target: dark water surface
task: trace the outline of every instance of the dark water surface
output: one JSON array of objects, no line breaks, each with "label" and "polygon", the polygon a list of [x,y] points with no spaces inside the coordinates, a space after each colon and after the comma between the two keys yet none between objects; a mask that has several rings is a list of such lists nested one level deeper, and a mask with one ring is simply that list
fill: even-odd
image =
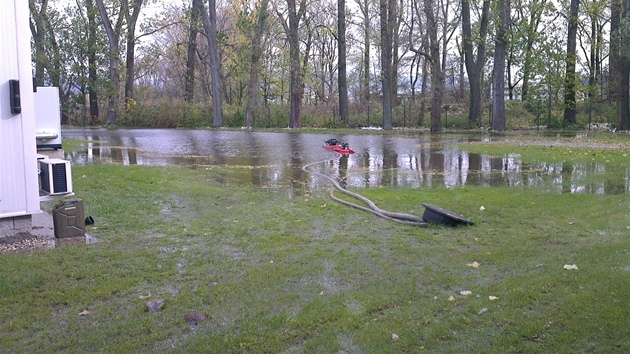
[{"label": "dark water surface", "polygon": [[[318,134],[289,132],[285,133],[207,130],[159,130],[137,129],[121,130],[88,129],[84,130],[63,130],[63,137],[89,141],[85,149],[67,153],[66,157],[74,165],[102,163],[115,163],[129,165],[176,165],[200,168],[236,167],[243,172],[223,183],[262,186],[289,186],[297,188],[317,188],[327,184],[302,170],[303,165],[312,164],[310,168],[337,178],[344,184],[357,188],[377,187],[400,188],[471,186],[520,186],[541,188],[558,193],[630,194],[629,171],[607,171],[605,164],[589,163],[574,164],[558,162],[545,162],[523,163],[518,151],[501,157],[466,152],[460,143],[490,138],[477,132],[471,135],[414,133],[407,136]],[[356,154],[341,156],[321,147],[328,138],[335,138],[349,143]],[[593,179],[594,174],[606,177]]]}]

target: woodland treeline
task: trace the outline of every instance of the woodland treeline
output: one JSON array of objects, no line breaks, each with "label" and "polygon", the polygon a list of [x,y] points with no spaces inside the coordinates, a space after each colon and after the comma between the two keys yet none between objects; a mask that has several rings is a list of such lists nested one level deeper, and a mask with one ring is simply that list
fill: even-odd
[{"label": "woodland treeline", "polygon": [[[467,127],[483,126],[504,131],[517,116],[545,116],[543,124],[561,126],[585,124],[585,112],[622,130],[629,130],[630,0],[270,0],[196,0],[184,1],[126,0],[29,0],[35,85],[60,87],[63,124],[98,124],[153,127],[206,126],[285,127],[331,127],[375,125],[388,129],[398,126],[425,126],[437,133],[456,118]],[[517,107],[516,113],[506,113],[506,107]]]}]

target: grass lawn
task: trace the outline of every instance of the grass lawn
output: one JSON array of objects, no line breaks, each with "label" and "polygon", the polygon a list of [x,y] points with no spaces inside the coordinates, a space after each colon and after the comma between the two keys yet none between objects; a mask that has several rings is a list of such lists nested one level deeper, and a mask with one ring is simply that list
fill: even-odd
[{"label": "grass lawn", "polygon": [[[87,228],[100,242],[21,254],[0,255],[0,352],[74,352],[341,353],[527,353],[630,352],[630,198],[628,194],[608,195],[556,193],[530,188],[461,187],[394,190],[385,188],[357,190],[384,209],[423,215],[422,201],[446,208],[475,221],[474,227],[406,227],[333,202],[325,189],[295,194],[282,189],[229,185],[230,175],[244,172],[231,168],[196,169],[173,167],[94,165],[73,167],[73,188],[97,223]],[[590,148],[555,150],[562,159],[602,159],[630,171],[630,159],[624,150],[599,148],[599,155],[588,154]],[[547,146],[529,146],[522,158],[550,154]],[[146,301],[165,300],[161,312],[148,312]],[[479,145],[473,149],[500,154],[505,146]],[[206,318],[196,324],[185,321],[187,314],[203,314]],[[564,265],[576,265],[578,269],[565,269]]]}]

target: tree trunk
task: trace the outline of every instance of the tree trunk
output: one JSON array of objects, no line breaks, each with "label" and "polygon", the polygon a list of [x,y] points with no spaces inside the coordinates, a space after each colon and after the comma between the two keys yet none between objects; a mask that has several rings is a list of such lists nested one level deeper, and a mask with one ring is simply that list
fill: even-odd
[{"label": "tree trunk", "polygon": [[597,44],[596,40],[597,36],[597,28],[598,20],[594,13],[589,13],[589,17],[591,22],[590,45],[590,56],[588,60],[589,66],[589,73],[588,84],[589,88],[588,95],[589,99],[593,98],[596,86],[596,72]]},{"label": "tree trunk", "polygon": [[348,95],[347,76],[346,53],[346,21],[345,0],[338,0],[338,50],[339,54],[338,61],[338,80],[339,102],[339,112],[341,121],[348,125],[349,112],[348,111]]},{"label": "tree trunk", "polygon": [[124,15],[127,11],[128,7],[127,0],[121,0],[119,15],[115,27],[113,27],[104,5],[103,0],[96,0],[97,5],[107,34],[109,45],[109,79],[108,102],[108,109],[106,123],[109,125],[116,124],[118,120],[118,111],[120,96],[119,92],[120,84],[120,65],[119,48],[120,34],[123,22]]},{"label": "tree trunk", "polygon": [[363,99],[367,104],[370,100],[370,61],[371,35],[371,25],[369,9],[369,4],[372,3],[368,0],[363,0],[363,2],[358,2],[364,19],[362,30],[363,29],[364,40],[363,42],[362,81],[362,95]]},{"label": "tree trunk", "polygon": [[213,108],[213,127],[221,127],[223,124],[222,95],[221,90],[220,65],[218,50],[216,16],[216,5],[215,0],[208,0],[209,10],[208,12],[204,9],[201,14],[208,43],[211,69],[211,84]]},{"label": "tree trunk", "polygon": [[401,16],[397,16],[400,12],[396,0],[389,0],[389,12],[388,17],[389,33],[391,37],[391,45],[392,49],[391,60],[391,95],[392,108],[399,104],[398,93],[398,74],[399,60],[398,55],[400,38],[399,33],[400,25],[403,20]]},{"label": "tree trunk", "polygon": [[525,60],[523,64],[523,81],[521,89],[521,97],[522,101],[527,101],[529,98],[529,78],[531,74],[531,70],[532,52],[527,50],[525,53]]},{"label": "tree trunk", "polygon": [[127,24],[126,43],[126,71],[125,94],[125,102],[129,104],[129,101],[134,99],[134,90],[135,68],[135,31],[137,22],[140,12],[144,0],[136,0],[132,8],[132,13],[130,17],[128,10],[125,14],[127,18],[126,20]]},{"label": "tree trunk", "polygon": [[621,59],[621,69],[619,74],[622,78],[621,83],[619,105],[618,116],[619,114],[619,122],[616,129],[623,130],[630,130],[630,88],[629,84],[630,66],[630,61],[627,56],[627,55]]},{"label": "tree trunk", "polygon": [[262,38],[266,25],[268,14],[268,0],[262,0],[258,14],[257,25],[252,40],[252,50],[249,77],[248,100],[246,111],[246,127],[251,128],[254,123],[254,114],[260,107],[258,95],[258,82],[259,66],[262,50],[261,44]]},{"label": "tree trunk", "polygon": [[630,1],[626,0],[611,0],[611,7],[610,34],[610,72],[616,74],[611,76],[609,83],[609,101],[617,106],[618,123],[617,128],[621,130],[626,130],[630,128],[629,106],[630,102],[630,88],[628,85],[630,70],[630,61],[628,52],[630,50],[624,29],[624,19],[630,10]]},{"label": "tree trunk", "polygon": [[477,55],[475,59],[473,52],[473,41],[470,14],[470,5],[469,0],[462,0],[462,42],[464,49],[464,59],[470,87],[469,122],[476,124],[477,126],[481,125],[482,115],[482,84],[483,66],[485,62],[485,44],[487,33],[490,3],[489,0],[483,0],[482,12],[480,21],[479,36],[477,47]]},{"label": "tree trunk", "polygon": [[300,0],[300,7],[298,10],[295,0],[286,0],[288,12],[288,25],[285,20],[282,23],[288,38],[289,45],[290,67],[290,97],[289,99],[290,107],[289,128],[301,128],[300,110],[302,94],[302,71],[299,54],[300,50],[299,26],[300,21],[306,9],[306,0]]},{"label": "tree trunk", "polygon": [[597,48],[596,52],[595,63],[595,81],[598,85],[598,96],[602,96],[602,93],[605,92],[605,88],[603,87],[603,83],[601,78],[603,77],[602,68],[604,40],[603,36],[604,28],[603,24],[598,23],[597,30],[596,48]]},{"label": "tree trunk", "polygon": [[499,21],[495,42],[494,65],[493,69],[492,102],[492,120],[491,129],[501,131],[505,130],[506,125],[505,112],[505,67],[507,44],[507,30],[509,26],[510,18],[510,0],[500,0]]},{"label": "tree trunk", "polygon": [[190,23],[187,47],[186,74],[185,79],[184,98],[187,103],[194,103],[195,79],[197,48],[197,36],[199,32],[200,18],[201,12],[204,8],[201,0],[193,0],[190,12]]},{"label": "tree trunk", "polygon": [[87,35],[88,51],[87,55],[88,57],[88,90],[90,110],[90,116],[93,118],[99,118],[98,96],[97,83],[98,79],[97,70],[97,58],[96,47],[97,33],[96,12],[98,11],[94,6],[93,0],[85,0],[88,23],[88,31]]},{"label": "tree trunk", "polygon": [[422,72],[421,76],[422,78],[420,96],[420,111],[418,119],[418,125],[420,126],[424,125],[426,112],[427,90],[427,83],[429,80],[429,74],[428,63],[429,61],[425,59],[422,64]]},{"label": "tree trunk", "polygon": [[[623,31],[620,38],[621,48],[620,62],[619,65],[620,70],[619,74],[620,78],[620,93],[618,109],[619,121],[617,129],[622,130],[630,130],[630,86],[629,82],[630,78],[630,39],[627,31]],[[630,0],[623,0],[623,2],[621,18],[627,20],[628,16],[630,13]],[[629,24],[626,21],[625,25]]]},{"label": "tree trunk", "polygon": [[432,0],[424,0],[424,10],[426,18],[426,28],[429,38],[429,55],[431,63],[431,115],[430,132],[442,132],[441,116],[444,87],[444,77],[440,61],[440,43],[437,35],[438,27],[434,12],[433,13],[434,4]]},{"label": "tree trunk", "polygon": [[389,21],[389,12],[391,11],[388,0],[380,0],[380,13],[381,53],[381,76],[382,86],[381,90],[383,106],[383,129],[387,130],[392,129],[392,76],[392,48]]},{"label": "tree trunk", "polygon": [[570,12],[568,22],[567,50],[566,61],[565,85],[564,110],[564,123],[571,125],[576,124],[576,95],[575,91],[576,81],[576,40],[578,25],[579,0],[571,0],[570,7]]},{"label": "tree trunk", "polygon": [[[623,46],[621,38],[621,15],[623,7],[623,0],[611,0],[610,35],[610,40],[609,69],[611,73],[619,73],[621,69],[621,56],[620,54]],[[610,75],[610,79],[608,83],[608,99],[610,103],[617,104],[619,103],[621,83],[622,77],[618,75]]]},{"label": "tree trunk", "polygon": [[34,0],[29,0],[29,8],[31,16],[30,27],[33,40],[34,58],[35,69],[34,86],[42,86],[44,83],[44,69],[46,65],[45,40],[44,34],[45,30],[45,22],[43,18],[47,10],[48,0],[43,0],[38,11]]}]

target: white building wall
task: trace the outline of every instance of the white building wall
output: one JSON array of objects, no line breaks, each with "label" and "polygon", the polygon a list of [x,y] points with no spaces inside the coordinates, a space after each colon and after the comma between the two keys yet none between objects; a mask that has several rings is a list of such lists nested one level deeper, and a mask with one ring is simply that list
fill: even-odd
[{"label": "white building wall", "polygon": [[[32,84],[32,73],[28,2],[23,0],[1,0],[0,5],[0,81],[0,219],[5,218],[26,216],[40,211],[35,132],[34,104]],[[21,100],[21,114],[11,114],[9,80],[19,79]]]}]

